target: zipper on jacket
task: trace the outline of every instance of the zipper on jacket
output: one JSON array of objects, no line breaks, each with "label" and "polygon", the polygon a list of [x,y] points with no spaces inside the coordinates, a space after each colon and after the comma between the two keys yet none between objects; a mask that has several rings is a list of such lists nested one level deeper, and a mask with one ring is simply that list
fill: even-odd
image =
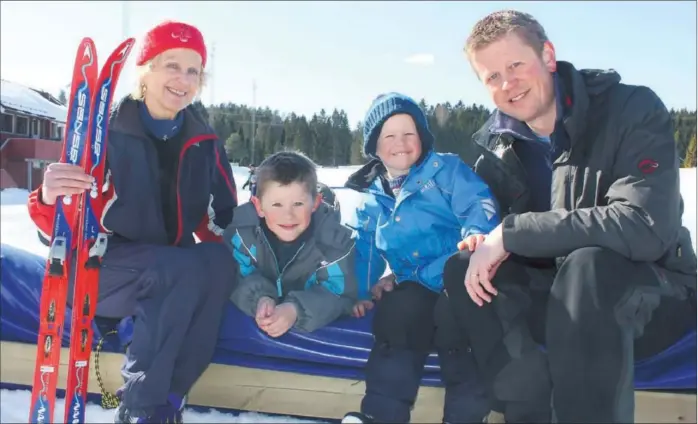
[{"label": "zipper on jacket", "polygon": [[[277,284],[277,290],[279,297],[282,297],[283,292],[282,291],[282,286],[281,279],[283,274],[288,267],[295,259],[299,254],[305,245],[305,243],[303,243],[295,254],[284,267],[279,274],[276,284]],[[278,269],[278,261],[277,263],[277,271]]]},{"label": "zipper on jacket", "polygon": [[266,236],[259,226],[256,231],[261,235],[269,249],[276,264],[277,276],[276,284],[277,288],[277,293],[280,299],[283,295],[281,280],[283,273],[287,268],[295,259],[301,251],[305,245],[305,243],[303,243],[295,254],[284,267],[282,270],[280,270],[277,258]]}]

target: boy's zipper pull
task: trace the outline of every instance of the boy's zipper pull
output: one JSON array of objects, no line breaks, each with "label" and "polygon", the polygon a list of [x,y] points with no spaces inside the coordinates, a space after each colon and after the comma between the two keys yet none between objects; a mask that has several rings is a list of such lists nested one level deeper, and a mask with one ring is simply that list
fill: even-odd
[{"label": "boy's zipper pull", "polygon": [[280,275],[277,279],[276,283],[277,287],[277,293],[279,298],[281,298],[283,294],[282,292],[281,277]]}]

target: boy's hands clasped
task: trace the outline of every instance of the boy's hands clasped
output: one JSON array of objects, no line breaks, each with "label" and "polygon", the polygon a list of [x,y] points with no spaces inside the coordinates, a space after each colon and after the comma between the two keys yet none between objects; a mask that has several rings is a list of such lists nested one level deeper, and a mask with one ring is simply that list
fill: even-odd
[{"label": "boy's hands clasped", "polygon": [[292,303],[287,302],[276,305],[276,302],[271,297],[263,297],[258,301],[255,319],[259,328],[271,337],[278,337],[286,333],[295,323],[297,319],[297,313],[296,306]]}]

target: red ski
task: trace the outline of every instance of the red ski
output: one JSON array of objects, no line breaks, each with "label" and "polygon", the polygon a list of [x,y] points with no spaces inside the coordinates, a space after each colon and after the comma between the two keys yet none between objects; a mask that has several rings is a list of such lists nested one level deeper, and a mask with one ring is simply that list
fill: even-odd
[{"label": "red ski", "polygon": [[[85,403],[89,378],[89,364],[92,347],[93,329],[92,325],[95,311],[101,257],[106,248],[106,236],[100,221],[103,209],[102,190],[105,180],[105,156],[109,115],[115,87],[124,64],[135,42],[132,37],[125,41],[109,56],[97,79],[98,62],[96,48],[91,38],[84,38],[80,45],[74,68],[65,137],[60,161],[81,166],[96,179],[90,190],[73,198],[59,198],[56,203],[53,231],[41,296],[39,333],[29,423],[53,423],[56,390],[67,295],[68,279],[71,273],[70,266],[74,263],[76,267],[73,273],[75,278],[66,395],[65,422],[85,423]],[[73,262],[71,252],[77,248]]]},{"label": "red ski", "polygon": [[85,172],[93,176],[95,180],[89,193],[83,192],[80,196],[80,206],[77,239],[77,249],[75,265],[75,279],[71,326],[70,350],[66,391],[65,423],[85,423],[85,406],[89,377],[89,367],[93,338],[93,323],[98,294],[99,272],[102,257],[107,247],[107,235],[101,224],[101,218],[104,207],[102,192],[105,181],[105,166],[108,126],[113,95],[122,69],[135,42],[134,38],[129,38],[120,44],[108,58],[101,71],[92,100],[88,144],[89,149],[83,157]]},{"label": "red ski", "polygon": [[[53,422],[57,381],[62,341],[71,254],[73,246],[73,232],[77,223],[77,203],[70,198],[59,198],[56,202],[52,236],[40,301],[39,322],[37,350],[30,408],[30,422],[38,423]],[[91,38],[84,38],[79,45],[74,67],[65,134],[60,162],[78,165],[82,164],[85,144],[89,129],[90,106],[97,74],[97,60],[95,47]]]}]

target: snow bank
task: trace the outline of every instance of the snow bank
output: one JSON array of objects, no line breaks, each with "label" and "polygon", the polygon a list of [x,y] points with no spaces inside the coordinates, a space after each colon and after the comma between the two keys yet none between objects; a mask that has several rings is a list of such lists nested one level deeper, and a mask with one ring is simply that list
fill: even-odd
[{"label": "snow bank", "polygon": [[14,188],[8,188],[0,191],[0,205],[19,205],[21,204],[26,205],[28,199],[29,191],[24,189]]}]

